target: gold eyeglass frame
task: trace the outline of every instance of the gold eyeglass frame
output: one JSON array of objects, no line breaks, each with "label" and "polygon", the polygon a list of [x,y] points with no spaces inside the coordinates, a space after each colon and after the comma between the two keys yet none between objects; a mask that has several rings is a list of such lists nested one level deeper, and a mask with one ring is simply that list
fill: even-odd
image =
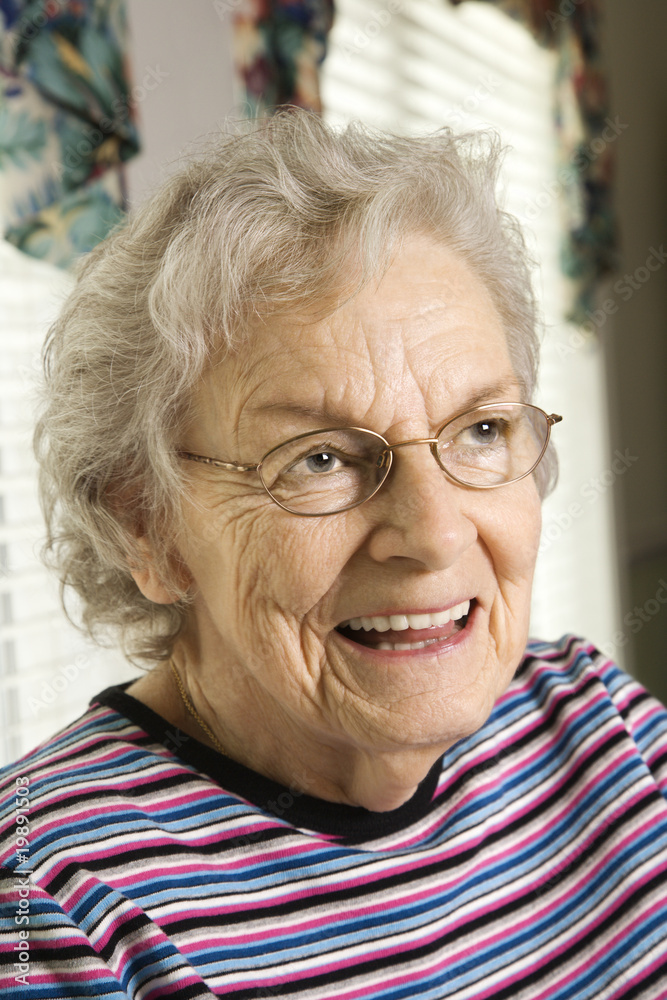
[{"label": "gold eyeglass frame", "polygon": [[[179,452],[179,457],[229,471],[245,472],[257,472],[264,489],[272,501],[284,510],[296,516],[309,517],[330,516],[353,509],[373,498],[387,481],[393,462],[393,450],[413,444],[428,444],[439,467],[452,482],[465,488],[485,490],[494,489],[520,481],[533,473],[546,453],[549,444],[552,427],[563,420],[561,415],[551,414],[532,404],[512,401],[486,404],[462,411],[447,420],[440,428],[434,438],[412,439],[391,444],[379,433],[359,426],[321,428],[305,432],[288,439],[270,449],[257,464],[242,464],[226,462],[221,460],[188,452]],[[286,506],[271,493],[262,476],[262,466],[271,455],[286,445],[312,435],[337,432],[347,430],[361,431],[378,439],[384,446],[378,458],[378,468],[382,468],[386,462],[386,473],[374,490],[364,498],[337,510],[322,512],[307,512],[295,511]],[[531,467],[522,475],[501,483],[485,484],[470,484],[456,477],[441,462],[437,448],[440,436],[449,424],[469,414],[492,410],[507,406],[520,407],[541,413],[546,420],[547,428],[544,444],[538,457]]]}]

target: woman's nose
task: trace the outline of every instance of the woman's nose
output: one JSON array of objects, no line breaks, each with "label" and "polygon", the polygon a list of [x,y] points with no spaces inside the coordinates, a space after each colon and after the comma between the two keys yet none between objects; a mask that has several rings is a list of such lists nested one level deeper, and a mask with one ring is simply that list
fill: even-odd
[{"label": "woman's nose", "polygon": [[392,446],[393,462],[387,480],[380,491],[369,503],[367,513],[375,523],[369,540],[369,552],[375,560],[383,562],[392,558],[409,558],[431,570],[443,569],[453,564],[477,537],[477,525],[462,511],[468,490],[454,484],[440,468],[429,448],[433,439],[418,439]]}]

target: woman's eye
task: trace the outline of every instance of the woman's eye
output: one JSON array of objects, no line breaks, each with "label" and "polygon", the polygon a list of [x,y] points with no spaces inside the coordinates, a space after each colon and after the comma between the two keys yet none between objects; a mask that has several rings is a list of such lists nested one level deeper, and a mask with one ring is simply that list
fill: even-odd
[{"label": "woman's eye", "polygon": [[302,461],[309,472],[316,473],[327,473],[333,471],[341,460],[336,455],[330,452],[323,451],[308,456]]},{"label": "woman's eye", "polygon": [[377,460],[377,446],[373,438],[372,448],[359,432],[340,432],[334,440],[323,437],[305,441],[294,439],[272,453],[262,472],[264,482],[272,487],[280,482],[282,488],[304,489],[319,483],[321,488],[323,480],[327,478],[328,488],[349,485],[353,479],[356,483],[360,476],[366,478],[375,472]]},{"label": "woman's eye", "polygon": [[316,477],[341,471],[350,463],[346,456],[342,456],[339,451],[321,445],[317,450],[311,450],[291,460],[282,470],[281,475],[288,475],[292,477]]},{"label": "woman's eye", "polygon": [[481,441],[487,442],[496,440],[499,433],[498,427],[495,423],[488,421],[476,423],[473,428],[474,435]]},{"label": "woman's eye", "polygon": [[509,430],[507,421],[497,420],[489,420],[479,421],[465,429],[461,432],[460,437],[463,443],[470,446],[481,445],[491,445],[496,444],[507,439]]}]

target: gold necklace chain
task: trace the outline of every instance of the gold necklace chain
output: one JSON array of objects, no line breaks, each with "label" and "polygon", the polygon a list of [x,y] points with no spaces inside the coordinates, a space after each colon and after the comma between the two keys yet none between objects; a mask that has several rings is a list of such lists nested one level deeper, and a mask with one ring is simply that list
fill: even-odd
[{"label": "gold necklace chain", "polygon": [[208,737],[218,751],[224,756],[226,756],[225,751],[222,746],[209,727],[196,710],[189,697],[179,673],[173,661],[170,661],[170,665],[179,693],[184,705],[188,712],[195,720],[203,731]]}]

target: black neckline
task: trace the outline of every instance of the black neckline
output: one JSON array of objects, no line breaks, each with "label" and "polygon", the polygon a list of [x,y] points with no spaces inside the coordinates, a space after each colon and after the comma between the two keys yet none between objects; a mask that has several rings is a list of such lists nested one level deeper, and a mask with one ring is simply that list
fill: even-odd
[{"label": "black neckline", "polygon": [[330,802],[286,787],[215,751],[188,734],[183,733],[146,705],[126,692],[132,681],[103,690],[91,701],[91,705],[100,704],[112,709],[140,727],[155,740],[168,748],[175,756],[211,778],[226,791],[243,798],[262,810],[280,818],[291,825],[334,837],[346,843],[368,841],[397,833],[424,817],[430,810],[442,766],[442,757],[436,761],[411,798],[399,808],[386,812],[373,812],[364,808]]}]

